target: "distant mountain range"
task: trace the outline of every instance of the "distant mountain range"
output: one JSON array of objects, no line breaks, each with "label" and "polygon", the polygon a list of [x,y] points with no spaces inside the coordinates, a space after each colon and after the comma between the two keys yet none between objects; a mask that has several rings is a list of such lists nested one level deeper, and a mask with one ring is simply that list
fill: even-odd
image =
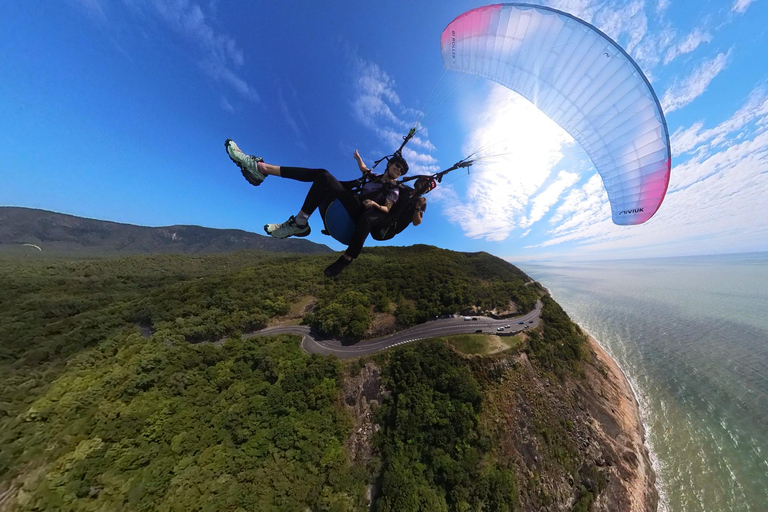
[{"label": "distant mountain range", "polygon": [[202,254],[229,252],[246,249],[267,251],[315,254],[333,252],[328,246],[301,239],[277,239],[237,229],[219,229],[188,225],[179,225],[160,227],[147,227],[85,218],[42,210],[18,207],[0,207],[0,254],[18,254],[38,252],[49,254],[73,256],[95,256],[163,253]]}]

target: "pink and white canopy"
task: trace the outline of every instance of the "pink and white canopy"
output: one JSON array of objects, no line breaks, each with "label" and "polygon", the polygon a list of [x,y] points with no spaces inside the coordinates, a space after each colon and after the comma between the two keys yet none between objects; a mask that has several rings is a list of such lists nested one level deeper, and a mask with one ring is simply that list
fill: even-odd
[{"label": "pink and white canopy", "polygon": [[664,199],[670,176],[671,154],[667,125],[657,97],[647,79],[633,59],[615,42],[595,27],[571,15],[548,7],[512,3],[486,6],[471,10],[454,19],[442,33],[441,44],[444,66],[449,69],[485,77],[513,90],[530,101],[565,130],[583,147],[601,176],[609,198],[614,223],[624,225],[643,223],[655,214]]}]

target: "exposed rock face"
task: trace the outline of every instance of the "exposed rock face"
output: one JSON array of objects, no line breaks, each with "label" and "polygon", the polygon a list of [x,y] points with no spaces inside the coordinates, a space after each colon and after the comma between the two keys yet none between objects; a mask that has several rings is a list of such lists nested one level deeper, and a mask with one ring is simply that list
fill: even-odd
[{"label": "exposed rock face", "polygon": [[589,367],[587,381],[592,389],[585,389],[586,394],[591,392],[591,400],[584,400],[594,420],[593,427],[602,445],[604,454],[602,461],[610,470],[611,478],[604,494],[606,505],[602,510],[657,511],[659,497],[655,484],[655,476],[645,442],[645,434],[639,413],[639,409],[629,382],[614,361],[601,348],[594,339],[590,337],[590,343],[595,355],[594,364]]},{"label": "exposed rock face", "polygon": [[[579,504],[593,511],[616,512],[650,512],[658,510],[658,494],[637,405],[629,383],[616,365],[594,340],[590,339],[592,360],[585,363],[583,376],[567,378],[561,381],[540,373],[524,353],[487,359],[487,372],[501,377],[488,385],[481,420],[482,426],[498,444],[498,456],[508,460],[515,466],[520,503],[524,511],[550,511],[571,510]],[[365,464],[374,456],[371,440],[378,427],[374,422],[372,408],[381,403],[387,391],[382,387],[380,369],[369,361],[357,375],[345,378],[344,395],[345,405],[356,420],[346,447],[353,461]]]},{"label": "exposed rock face", "polygon": [[382,386],[380,370],[378,366],[369,361],[356,376],[346,378],[344,385],[344,397],[345,405],[355,420],[352,433],[346,444],[347,450],[354,462],[366,464],[371,458],[373,453],[372,440],[373,434],[380,428],[374,423],[373,408],[381,404],[386,392]]},{"label": "exposed rock face", "polygon": [[594,341],[589,340],[593,360],[584,364],[584,378],[570,378],[560,381],[541,375],[523,353],[492,362],[497,372],[502,372],[501,382],[488,392],[488,407],[483,416],[486,427],[499,440],[502,456],[510,458],[517,466],[520,499],[523,510],[571,510],[580,500],[594,511],[649,512],[658,510],[658,493],[655,487],[655,477],[644,441],[644,433],[637,405],[628,382],[616,365]]}]

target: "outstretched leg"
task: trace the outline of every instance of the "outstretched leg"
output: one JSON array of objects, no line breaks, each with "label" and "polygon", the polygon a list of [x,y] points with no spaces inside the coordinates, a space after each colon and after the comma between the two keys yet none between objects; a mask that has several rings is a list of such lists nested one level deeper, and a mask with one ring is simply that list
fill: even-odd
[{"label": "outstretched leg", "polygon": [[354,193],[344,188],[338,180],[325,169],[313,169],[294,167],[279,167],[266,164],[259,164],[259,167],[268,166],[264,171],[277,171],[281,177],[304,182],[312,182],[312,185],[306,197],[301,209],[295,216],[291,216],[286,222],[279,224],[269,224],[265,225],[265,231],[273,237],[282,238],[290,236],[305,236],[309,233],[308,218],[328,197],[339,200],[354,220],[360,213],[361,207]]},{"label": "outstretched leg", "polygon": [[305,182],[313,182],[300,211],[309,216],[328,198],[338,199],[354,220],[362,213],[362,208],[355,194],[346,188],[328,171],[324,169],[310,169],[294,167],[281,167],[281,176],[287,178]]},{"label": "outstretched leg", "polygon": [[268,224],[264,226],[265,231],[270,235],[277,238],[286,238],[292,236],[307,236],[311,231],[308,224],[308,218],[320,205],[328,197],[340,200],[352,218],[356,219],[360,214],[362,209],[354,193],[344,188],[338,180],[325,169],[314,169],[294,167],[278,166],[264,162],[262,158],[246,154],[230,139],[226,139],[225,146],[229,157],[237,164],[246,180],[254,186],[260,185],[268,175],[272,175],[304,182],[311,182],[312,184],[300,211],[285,222],[278,224]]},{"label": "outstretched leg", "polygon": [[258,186],[263,182],[266,177],[266,173],[260,171],[258,164],[263,162],[263,158],[245,154],[232,139],[225,140],[225,147],[228,155],[233,162],[240,168],[241,172],[247,181],[254,186]]}]

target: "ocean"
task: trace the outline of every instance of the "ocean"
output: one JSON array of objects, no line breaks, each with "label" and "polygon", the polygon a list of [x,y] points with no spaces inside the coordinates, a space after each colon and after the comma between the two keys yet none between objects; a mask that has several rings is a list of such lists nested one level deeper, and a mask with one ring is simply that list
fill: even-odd
[{"label": "ocean", "polygon": [[768,252],[744,254],[577,263],[517,265],[546,287],[576,323],[594,336],[625,372],[637,396],[658,481],[661,512],[768,511]]}]

